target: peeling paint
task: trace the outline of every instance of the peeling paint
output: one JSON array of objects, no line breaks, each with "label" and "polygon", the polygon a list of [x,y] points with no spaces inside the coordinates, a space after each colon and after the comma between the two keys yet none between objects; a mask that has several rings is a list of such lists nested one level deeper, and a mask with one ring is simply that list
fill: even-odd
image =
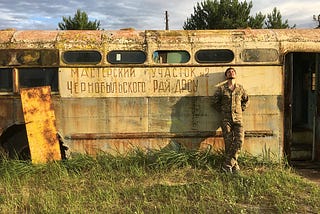
[{"label": "peeling paint", "polygon": [[60,148],[59,143],[57,137],[57,130],[55,124],[55,117],[53,109],[51,108],[52,104],[50,99],[51,93],[50,87],[44,86],[46,87],[41,87],[25,89],[21,89],[21,98],[24,115],[26,126],[31,157],[33,163],[45,163],[49,161],[59,160],[61,159]]},{"label": "peeling paint", "polygon": [[[283,127],[284,115],[284,84],[285,80],[284,59],[287,52],[320,52],[320,31],[312,29],[292,29],[288,30],[254,29],[179,31],[167,31],[126,29],[110,31],[0,31],[0,68],[13,69],[13,91],[7,92],[5,97],[1,97],[0,122],[2,131],[15,122],[33,124],[35,120],[34,115],[39,113],[43,124],[47,124],[47,127],[41,127],[39,135],[34,132],[39,130],[32,126],[28,136],[35,142],[42,138],[46,139],[46,146],[57,149],[55,136],[58,129],[70,150],[93,154],[103,151],[125,152],[137,146],[148,148],[166,147],[173,142],[193,148],[204,148],[209,145],[218,149],[223,147],[223,142],[219,127],[219,117],[210,104],[210,98],[218,85],[224,81],[223,71],[230,66],[236,67],[239,82],[246,88],[250,96],[250,105],[244,116],[245,121],[246,139],[244,149],[254,154],[263,154],[266,147],[280,159],[283,155],[283,143],[285,132]],[[50,91],[44,87],[40,94],[32,89],[26,89],[27,93],[21,100],[24,104],[22,111],[20,101],[17,97],[19,90],[19,76],[20,68],[41,68],[58,67],[59,74],[59,94],[54,95],[51,103]],[[145,64],[110,64],[107,59],[107,53],[116,50],[125,51],[134,50],[144,51],[146,59]],[[230,62],[210,63],[200,63],[194,58],[197,51],[206,49],[227,49],[233,52],[234,58]],[[102,57],[97,64],[68,64],[62,60],[65,51],[85,50],[98,51]],[[184,63],[158,63],[153,60],[153,52],[161,50],[182,50],[190,53],[191,59]],[[57,158],[56,153],[49,149],[46,155],[41,156],[41,162]],[[38,105],[26,107],[29,99],[37,99]],[[52,116],[48,118],[38,112],[40,107],[46,107],[45,112]],[[22,113],[31,116],[23,119]],[[39,146],[30,145],[38,151]]]}]

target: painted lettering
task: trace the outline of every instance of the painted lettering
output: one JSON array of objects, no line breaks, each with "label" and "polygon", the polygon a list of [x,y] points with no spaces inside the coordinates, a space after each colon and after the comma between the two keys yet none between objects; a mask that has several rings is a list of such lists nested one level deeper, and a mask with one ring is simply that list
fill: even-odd
[{"label": "painted lettering", "polygon": [[77,94],[79,93],[78,88],[79,84],[78,86],[78,82],[75,82],[74,85],[74,93]]},{"label": "painted lettering", "polygon": [[73,95],[73,86],[72,88],[73,84],[72,86],[72,81],[67,81],[67,90],[69,90],[71,95],[72,93]]},{"label": "painted lettering", "polygon": [[67,89],[70,93],[71,94],[77,94],[81,93],[86,94],[103,94],[108,93],[106,94],[115,93],[122,93],[126,94],[133,93],[145,93],[146,91],[146,83],[144,82],[84,82],[68,81],[67,84]]},{"label": "painted lettering", "polygon": [[209,68],[204,68],[206,69],[202,72],[200,72],[200,77],[209,77]]},{"label": "painted lettering", "polygon": [[170,80],[161,81],[157,80],[154,80],[153,82],[153,86],[154,92],[162,93],[166,92],[170,92]]},{"label": "painted lettering", "polygon": [[105,69],[107,70],[103,72],[103,77],[108,77],[106,78],[112,77],[129,78],[135,77],[136,76],[135,69],[133,68],[108,68],[110,69]]},{"label": "painted lettering", "polygon": [[79,77],[79,73],[78,69],[73,69],[73,68],[69,71],[71,72],[71,76],[72,78],[75,77]]},{"label": "painted lettering", "polygon": [[180,79],[176,81],[174,91],[176,93],[182,93],[184,92],[193,93],[198,91],[198,80],[188,79]]},{"label": "painted lettering", "polygon": [[82,69],[81,76],[82,77],[89,77],[88,72],[87,74],[87,69]]},{"label": "painted lettering", "polygon": [[88,78],[93,78],[91,79],[103,77],[106,78],[114,77],[129,78],[136,77],[136,73],[134,68],[108,68],[104,69],[88,68],[84,68],[80,69],[76,68],[77,69],[72,69],[70,70],[71,74],[71,78],[77,78],[81,77]]},{"label": "painted lettering", "polygon": [[81,81],[80,88],[81,93],[86,91],[86,85],[83,81],[82,83]]},{"label": "painted lettering", "polygon": [[179,67],[175,67],[173,68],[153,68],[149,69],[149,73],[151,73],[151,78],[170,78],[174,77],[179,78],[194,78],[196,77],[195,68]]},{"label": "painted lettering", "polygon": [[88,91],[89,93],[93,93],[93,83],[87,83],[88,85]]}]

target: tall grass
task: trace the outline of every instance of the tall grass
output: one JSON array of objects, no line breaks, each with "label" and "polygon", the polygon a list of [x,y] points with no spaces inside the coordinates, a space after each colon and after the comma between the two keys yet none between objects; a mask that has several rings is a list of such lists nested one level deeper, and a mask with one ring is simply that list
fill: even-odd
[{"label": "tall grass", "polygon": [[193,151],[181,149],[177,151],[165,150],[143,152],[138,150],[126,155],[118,155],[102,154],[95,157],[84,155],[77,155],[66,161],[55,162],[44,165],[34,165],[29,162],[10,160],[3,158],[0,163],[0,213],[6,213],[302,213],[317,213],[320,209],[320,187],[301,178],[289,167],[247,155],[240,157],[242,172],[236,175],[221,173],[219,168],[223,157],[223,153],[208,151]]}]

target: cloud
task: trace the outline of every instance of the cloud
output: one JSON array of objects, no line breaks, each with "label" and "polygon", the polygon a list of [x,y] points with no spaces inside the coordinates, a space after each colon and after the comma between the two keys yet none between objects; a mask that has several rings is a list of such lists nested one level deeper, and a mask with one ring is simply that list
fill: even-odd
[{"label": "cloud", "polygon": [[290,26],[296,24],[296,28],[313,28],[317,26],[317,23],[313,19],[313,15],[320,14],[318,8],[320,8],[320,1],[314,0],[301,1],[297,0],[286,0],[282,1],[274,0],[269,1],[253,0],[253,6],[252,10],[255,14],[260,11],[264,14],[268,14],[272,13],[273,8],[276,7],[280,12],[282,16],[283,21],[288,20]]},{"label": "cloud", "polygon": [[[169,12],[169,29],[182,29],[183,25],[186,20],[193,12],[194,7],[197,2],[203,2],[200,0],[175,0],[165,1],[143,0],[132,0],[116,1],[100,0],[80,1],[71,0],[67,1],[63,0],[38,0],[28,1],[14,0],[6,1],[0,2],[0,28],[15,28],[19,30],[26,29],[33,29],[54,30],[58,28],[58,23],[62,21],[63,16],[69,16],[73,17],[78,8],[87,13],[90,20],[100,20],[102,29],[118,29],[131,27],[139,30],[150,29],[165,29],[165,11]],[[297,24],[297,27],[306,27],[313,28],[318,23],[312,20],[313,15],[318,15],[317,8],[320,8],[320,2],[315,0],[300,1],[296,0],[285,0],[281,1],[275,0],[268,1],[260,0],[253,0],[252,15],[261,11],[264,14],[271,13],[275,6],[281,13],[283,20],[288,19],[290,25]]]},{"label": "cloud", "polygon": [[198,1],[188,0],[188,3],[180,0],[173,0],[166,2],[150,0],[137,0],[115,1],[96,0],[90,1],[74,1],[56,0],[53,2],[50,0],[37,0],[29,1],[12,0],[5,3],[0,3],[0,11],[2,15],[0,18],[0,28],[35,29],[53,30],[58,27],[58,23],[62,21],[62,16],[73,17],[78,8],[87,13],[90,20],[99,20],[103,29],[118,29],[130,27],[138,29],[165,29],[165,11],[169,11],[170,27],[177,29],[182,29],[183,23],[193,10],[193,6]]}]

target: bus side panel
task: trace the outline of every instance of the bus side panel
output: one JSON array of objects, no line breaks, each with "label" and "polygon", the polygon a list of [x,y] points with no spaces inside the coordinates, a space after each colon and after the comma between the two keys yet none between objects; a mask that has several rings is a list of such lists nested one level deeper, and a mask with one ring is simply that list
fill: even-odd
[{"label": "bus side panel", "polygon": [[250,95],[250,102],[248,108],[244,114],[244,128],[246,133],[245,136],[244,150],[252,154],[257,155],[268,155],[268,156],[276,159],[282,156],[282,151],[283,147],[282,142],[283,135],[282,122],[282,95],[270,95],[266,96],[258,95]]},{"label": "bus side panel", "polygon": [[77,133],[91,133],[95,134],[102,133],[123,133],[146,132],[148,128],[147,121],[147,98],[75,98],[60,99],[61,107],[59,107],[60,123],[59,121],[60,127],[65,135],[71,135]]},{"label": "bus side panel", "polygon": [[24,121],[22,107],[21,101],[20,97],[13,96],[9,96],[5,95],[7,96],[0,96],[0,107],[1,105],[0,112],[0,128],[1,132],[0,133],[5,129],[14,124],[20,124],[24,123]]},{"label": "bus side panel", "polygon": [[[216,67],[203,67],[178,70],[170,67],[166,69],[148,70],[138,68],[131,70],[108,69],[100,70],[85,69],[71,70],[65,69],[60,71],[61,106],[58,115],[60,115],[59,130],[63,133],[66,140],[75,151],[89,151],[93,153],[100,150],[125,152],[134,145],[141,147],[157,148],[173,144],[186,145],[191,148],[202,148],[209,144],[218,149],[223,148],[219,114],[211,107],[211,98],[217,86],[223,83],[224,79],[223,72],[226,68]],[[255,155],[267,153],[277,158],[282,156],[283,127],[282,120],[283,115],[282,98],[282,66],[265,66],[236,66],[238,81],[247,91],[249,95],[249,106],[244,113],[245,143],[243,149]],[[138,88],[129,88],[129,83],[135,84]],[[110,90],[112,85],[117,87],[115,91]],[[100,87],[102,83],[106,87]],[[138,93],[140,89],[144,93]],[[181,84],[182,82],[191,84]],[[93,88],[96,84],[98,88]]]},{"label": "bus side panel", "polygon": [[7,97],[1,97],[0,100],[0,107],[1,105],[0,112],[0,127],[1,133],[9,124],[13,124],[14,120],[14,100],[6,98]]},{"label": "bus side panel", "polygon": [[[119,98],[93,99],[89,102],[83,99],[66,99],[62,101],[63,105],[60,108],[60,121],[57,123],[59,128],[62,129],[69,145],[74,152],[81,152],[93,154],[99,151],[116,152],[122,153],[134,147],[156,149],[168,146],[186,146],[193,149],[203,149],[210,145],[216,150],[223,149],[224,146],[220,126],[219,115],[211,106],[210,97],[160,97],[156,98]],[[267,155],[273,158],[278,158],[281,154],[281,145],[279,141],[282,131],[279,127],[281,124],[281,117],[279,109],[279,96],[250,96],[250,105],[244,115],[245,142],[243,146],[244,150],[252,154],[259,155]],[[264,109],[259,111],[256,109]]]},{"label": "bus side panel", "polygon": [[209,132],[213,132],[217,130],[219,126],[219,116],[212,106],[212,97],[192,97],[188,96],[186,97],[153,97],[149,98],[149,131],[154,132],[163,132],[180,133],[196,131]]}]

